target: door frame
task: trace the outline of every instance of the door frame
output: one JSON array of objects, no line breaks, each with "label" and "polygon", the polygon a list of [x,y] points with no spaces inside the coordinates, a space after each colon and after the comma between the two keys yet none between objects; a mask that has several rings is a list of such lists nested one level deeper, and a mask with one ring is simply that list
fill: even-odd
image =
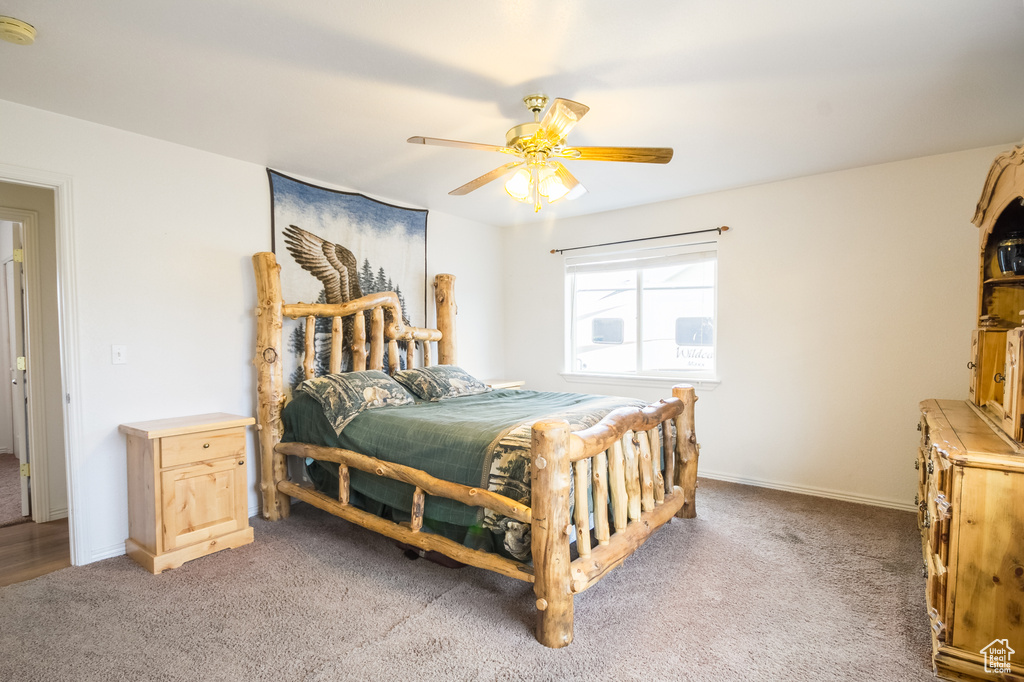
[{"label": "door frame", "polygon": [[46,372],[41,359],[43,355],[41,337],[32,334],[32,329],[41,313],[40,286],[37,246],[38,214],[34,211],[9,208],[0,206],[0,219],[20,224],[21,246],[24,256],[22,263],[22,275],[24,286],[22,321],[24,350],[28,368],[28,380],[25,384],[26,398],[26,441],[29,463],[32,470],[29,479],[32,521],[39,523],[52,521],[49,491],[49,453],[44,422],[41,416],[45,414],[45,393],[41,390]]},{"label": "door frame", "polygon": [[[63,412],[70,548],[72,565],[81,565],[88,562],[87,522],[83,510],[77,502],[81,499],[80,450],[83,420],[80,399],[80,372],[76,262],[72,207],[72,176],[7,164],[0,164],[0,181],[49,189],[54,192],[55,230],[57,277],[61,385],[64,393]],[[29,238],[26,234],[25,242],[27,259],[35,257],[38,263],[38,248],[30,248]],[[39,293],[38,282],[28,281],[30,297],[34,289],[37,298]],[[38,266],[27,263],[31,272],[38,278]],[[33,349],[37,359],[42,357],[41,349]],[[38,299],[34,306],[37,316],[40,309]],[[42,390],[33,393],[42,399]],[[33,229],[31,240],[37,240]]]}]

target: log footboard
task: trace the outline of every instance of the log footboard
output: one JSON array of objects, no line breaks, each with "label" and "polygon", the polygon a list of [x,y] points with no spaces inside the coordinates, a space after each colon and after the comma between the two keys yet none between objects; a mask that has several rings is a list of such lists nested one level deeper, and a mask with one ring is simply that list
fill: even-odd
[{"label": "log footboard", "polygon": [[[538,613],[536,635],[541,644],[555,648],[567,646],[573,639],[573,595],[587,589],[632,554],[659,527],[677,516],[690,519],[696,515],[695,497],[698,451],[694,429],[695,392],[691,386],[674,386],[672,398],[643,409],[617,409],[592,428],[572,433],[564,420],[537,421],[532,430],[532,548]],[[592,526],[598,546],[592,547],[587,488],[592,490],[593,514]],[[575,516],[570,518],[570,478],[575,477]],[[570,561],[570,540],[575,535],[578,558]]]}]

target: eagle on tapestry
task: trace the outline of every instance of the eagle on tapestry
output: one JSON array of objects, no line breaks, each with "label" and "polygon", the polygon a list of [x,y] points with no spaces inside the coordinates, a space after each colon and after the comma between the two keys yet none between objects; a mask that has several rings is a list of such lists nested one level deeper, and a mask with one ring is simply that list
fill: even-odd
[{"label": "eagle on tapestry", "polygon": [[[365,294],[388,290],[369,282],[370,291],[364,291],[360,281],[360,271],[355,254],[343,245],[333,243],[295,225],[290,225],[282,231],[286,248],[300,267],[313,275],[323,284],[322,303],[341,304],[361,297]],[[326,344],[317,344],[316,365],[318,375],[323,374],[329,360],[329,351]],[[317,322],[317,336],[329,336],[330,330],[328,318],[319,318]],[[293,345],[297,347],[304,344],[304,330],[300,327],[295,330]],[[345,318],[343,333],[346,338],[352,339],[351,318]],[[346,347],[343,352],[343,371],[350,366],[350,350]],[[405,311],[405,304],[399,292],[403,320],[406,325],[410,324]],[[293,386],[298,384],[304,377],[297,371],[291,382]],[[391,314],[388,309],[385,316],[385,324],[391,324]],[[404,352],[406,343],[402,341],[398,345]],[[400,357],[400,366],[404,366],[404,357]],[[387,350],[385,350],[385,366],[387,363]],[[367,312],[367,326],[369,326],[369,312]],[[365,268],[369,271],[368,263]]]},{"label": "eagle on tapestry", "polygon": [[358,274],[358,265],[355,255],[344,246],[332,243],[294,225],[290,225],[282,231],[287,249],[302,268],[312,274],[324,284],[326,303],[333,304],[343,303],[361,297],[363,293],[360,286]]}]

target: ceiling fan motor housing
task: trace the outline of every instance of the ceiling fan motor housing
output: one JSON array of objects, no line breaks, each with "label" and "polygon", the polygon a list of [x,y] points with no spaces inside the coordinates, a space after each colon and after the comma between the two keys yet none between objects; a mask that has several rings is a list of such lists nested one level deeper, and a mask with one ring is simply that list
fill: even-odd
[{"label": "ceiling fan motor housing", "polygon": [[534,122],[529,122],[512,127],[506,134],[506,145],[509,147],[517,147],[520,142],[532,137],[540,130],[540,123]]}]

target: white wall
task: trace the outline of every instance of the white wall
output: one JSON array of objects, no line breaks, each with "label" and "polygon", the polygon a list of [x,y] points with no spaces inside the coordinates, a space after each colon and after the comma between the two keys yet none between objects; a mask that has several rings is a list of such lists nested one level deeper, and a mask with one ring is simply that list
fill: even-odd
[{"label": "white wall", "polygon": [[[128,526],[124,437],[117,432],[119,423],[219,411],[255,415],[254,371],[251,363],[255,334],[252,316],[255,293],[250,259],[253,252],[270,249],[270,208],[267,175],[262,167],[0,100],[0,163],[71,176],[75,281],[66,293],[77,307],[81,395],[71,397],[82,413],[82,432],[69,473],[74,477],[73,527],[82,548],[80,563],[123,553]],[[501,328],[502,320],[493,303],[501,286],[500,272],[488,266],[500,258],[498,230],[431,211],[428,220],[428,270],[455,272],[461,311],[459,335],[467,346]],[[473,371],[501,373],[502,361],[498,346],[481,344],[463,354]],[[111,365],[110,344],[127,344],[127,365]],[[249,463],[250,509],[255,509],[256,456]],[[250,433],[249,452],[255,454],[255,441]]]},{"label": "white wall", "polygon": [[[428,229],[428,277],[430,284],[437,273],[455,274],[454,295],[457,307],[456,324],[457,362],[470,373],[482,379],[501,378],[505,373],[504,350],[504,316],[501,305],[504,286],[501,267],[502,230],[448,215],[442,220],[435,220],[432,212]],[[436,324],[431,299],[430,324]]]},{"label": "white wall", "polygon": [[506,363],[509,374],[526,379],[530,388],[630,395],[653,400],[668,393],[668,388],[571,383],[558,375],[563,366],[563,258],[549,253],[551,249],[726,225],[732,228],[719,241],[719,387],[698,393],[697,430],[702,447],[700,469],[706,475],[900,506],[911,505],[916,487],[912,463],[918,443],[918,402],[927,398],[967,398],[970,334],[976,315],[977,230],[970,223],[990,162],[1006,147],[993,147],[802,178],[507,231],[504,268],[514,282],[505,290]]}]

